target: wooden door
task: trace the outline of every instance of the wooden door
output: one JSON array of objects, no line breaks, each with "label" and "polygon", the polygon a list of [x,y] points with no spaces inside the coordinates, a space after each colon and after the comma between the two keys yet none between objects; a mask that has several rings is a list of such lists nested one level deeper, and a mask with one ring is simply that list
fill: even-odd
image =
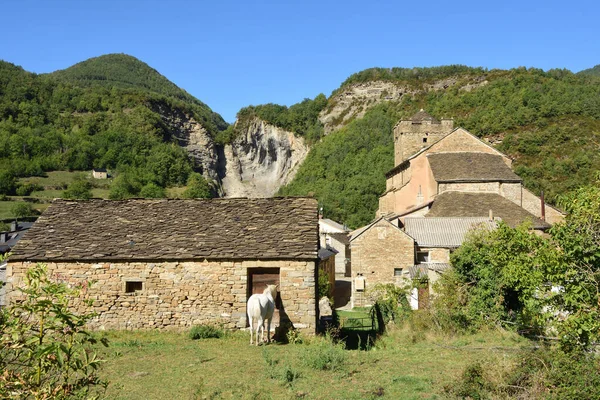
[{"label": "wooden door", "polygon": [[[279,288],[280,277],[278,268],[254,268],[248,270],[248,298],[253,294],[261,294],[268,285],[277,285]],[[275,309],[271,325],[271,330],[275,330],[275,326],[279,326],[280,322],[280,317],[279,310],[281,306],[281,299],[278,291],[275,301]],[[266,330],[266,323],[265,328]]]}]

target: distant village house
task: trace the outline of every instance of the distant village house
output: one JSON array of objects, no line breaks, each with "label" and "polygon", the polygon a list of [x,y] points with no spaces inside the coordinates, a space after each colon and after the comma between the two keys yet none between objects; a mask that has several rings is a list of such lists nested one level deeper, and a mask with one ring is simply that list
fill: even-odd
[{"label": "distant village house", "polygon": [[108,173],[106,169],[104,168],[96,168],[92,169],[92,174],[93,178],[98,179],[107,179],[108,177]]}]

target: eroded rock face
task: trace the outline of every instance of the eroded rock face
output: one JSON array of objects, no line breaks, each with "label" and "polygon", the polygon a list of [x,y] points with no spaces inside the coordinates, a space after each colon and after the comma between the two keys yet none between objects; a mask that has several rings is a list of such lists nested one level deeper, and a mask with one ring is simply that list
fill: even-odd
[{"label": "eroded rock face", "polygon": [[344,88],[329,100],[328,105],[319,115],[319,119],[324,126],[325,134],[328,134],[340,128],[349,120],[353,118],[362,118],[368,109],[382,102],[389,101],[400,102],[404,96],[411,96],[424,92],[445,90],[453,86],[460,85],[459,90],[471,91],[488,83],[484,77],[471,77],[465,84],[465,80],[454,77],[450,77],[427,84],[418,87],[413,85],[405,85],[384,81],[374,81],[350,85]]},{"label": "eroded rock face", "polygon": [[226,197],[271,197],[277,192],[279,188],[292,180],[299,166],[305,158],[309,149],[305,144],[303,138],[295,137],[293,133],[271,125],[259,119],[254,119],[248,123],[242,135],[235,139],[231,145],[225,145],[223,153],[225,162],[221,173],[223,190]]},{"label": "eroded rock face", "polygon": [[185,148],[193,159],[197,169],[206,178],[220,184],[220,178],[218,175],[218,149],[205,127],[199,122],[190,116],[178,109],[159,104],[153,105],[153,107],[161,116],[171,135],[181,147]]}]

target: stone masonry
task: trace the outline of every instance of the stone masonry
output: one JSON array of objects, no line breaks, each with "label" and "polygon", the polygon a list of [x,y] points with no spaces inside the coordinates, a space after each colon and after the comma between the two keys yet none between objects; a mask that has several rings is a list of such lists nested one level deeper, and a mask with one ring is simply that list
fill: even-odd
[{"label": "stone masonry", "polygon": [[[47,263],[49,273],[55,280],[64,282],[72,286],[91,283],[90,287],[84,290],[81,297],[73,300],[71,305],[76,312],[94,311],[98,314],[89,327],[97,329],[141,329],[146,328],[173,329],[206,323],[219,323],[228,328],[244,328],[246,324],[246,308],[248,273],[249,268],[278,268],[280,272],[280,294],[283,308],[295,328],[315,328],[316,309],[315,300],[315,263],[302,261],[257,261],[189,261],[78,263]],[[10,263],[8,273],[12,287],[22,286],[26,269],[30,266],[29,262]],[[126,281],[142,282],[142,289],[126,294]],[[10,293],[10,303],[19,299],[19,291]],[[83,300],[93,300],[93,307],[89,310]]]}]

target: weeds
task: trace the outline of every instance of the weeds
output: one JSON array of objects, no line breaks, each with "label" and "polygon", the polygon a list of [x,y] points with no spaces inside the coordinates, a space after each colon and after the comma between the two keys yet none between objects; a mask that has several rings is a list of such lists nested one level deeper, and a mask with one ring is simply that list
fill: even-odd
[{"label": "weeds", "polygon": [[195,340],[201,339],[216,338],[220,338],[224,336],[225,332],[222,327],[211,325],[196,325],[191,328],[189,335],[190,339]]}]

